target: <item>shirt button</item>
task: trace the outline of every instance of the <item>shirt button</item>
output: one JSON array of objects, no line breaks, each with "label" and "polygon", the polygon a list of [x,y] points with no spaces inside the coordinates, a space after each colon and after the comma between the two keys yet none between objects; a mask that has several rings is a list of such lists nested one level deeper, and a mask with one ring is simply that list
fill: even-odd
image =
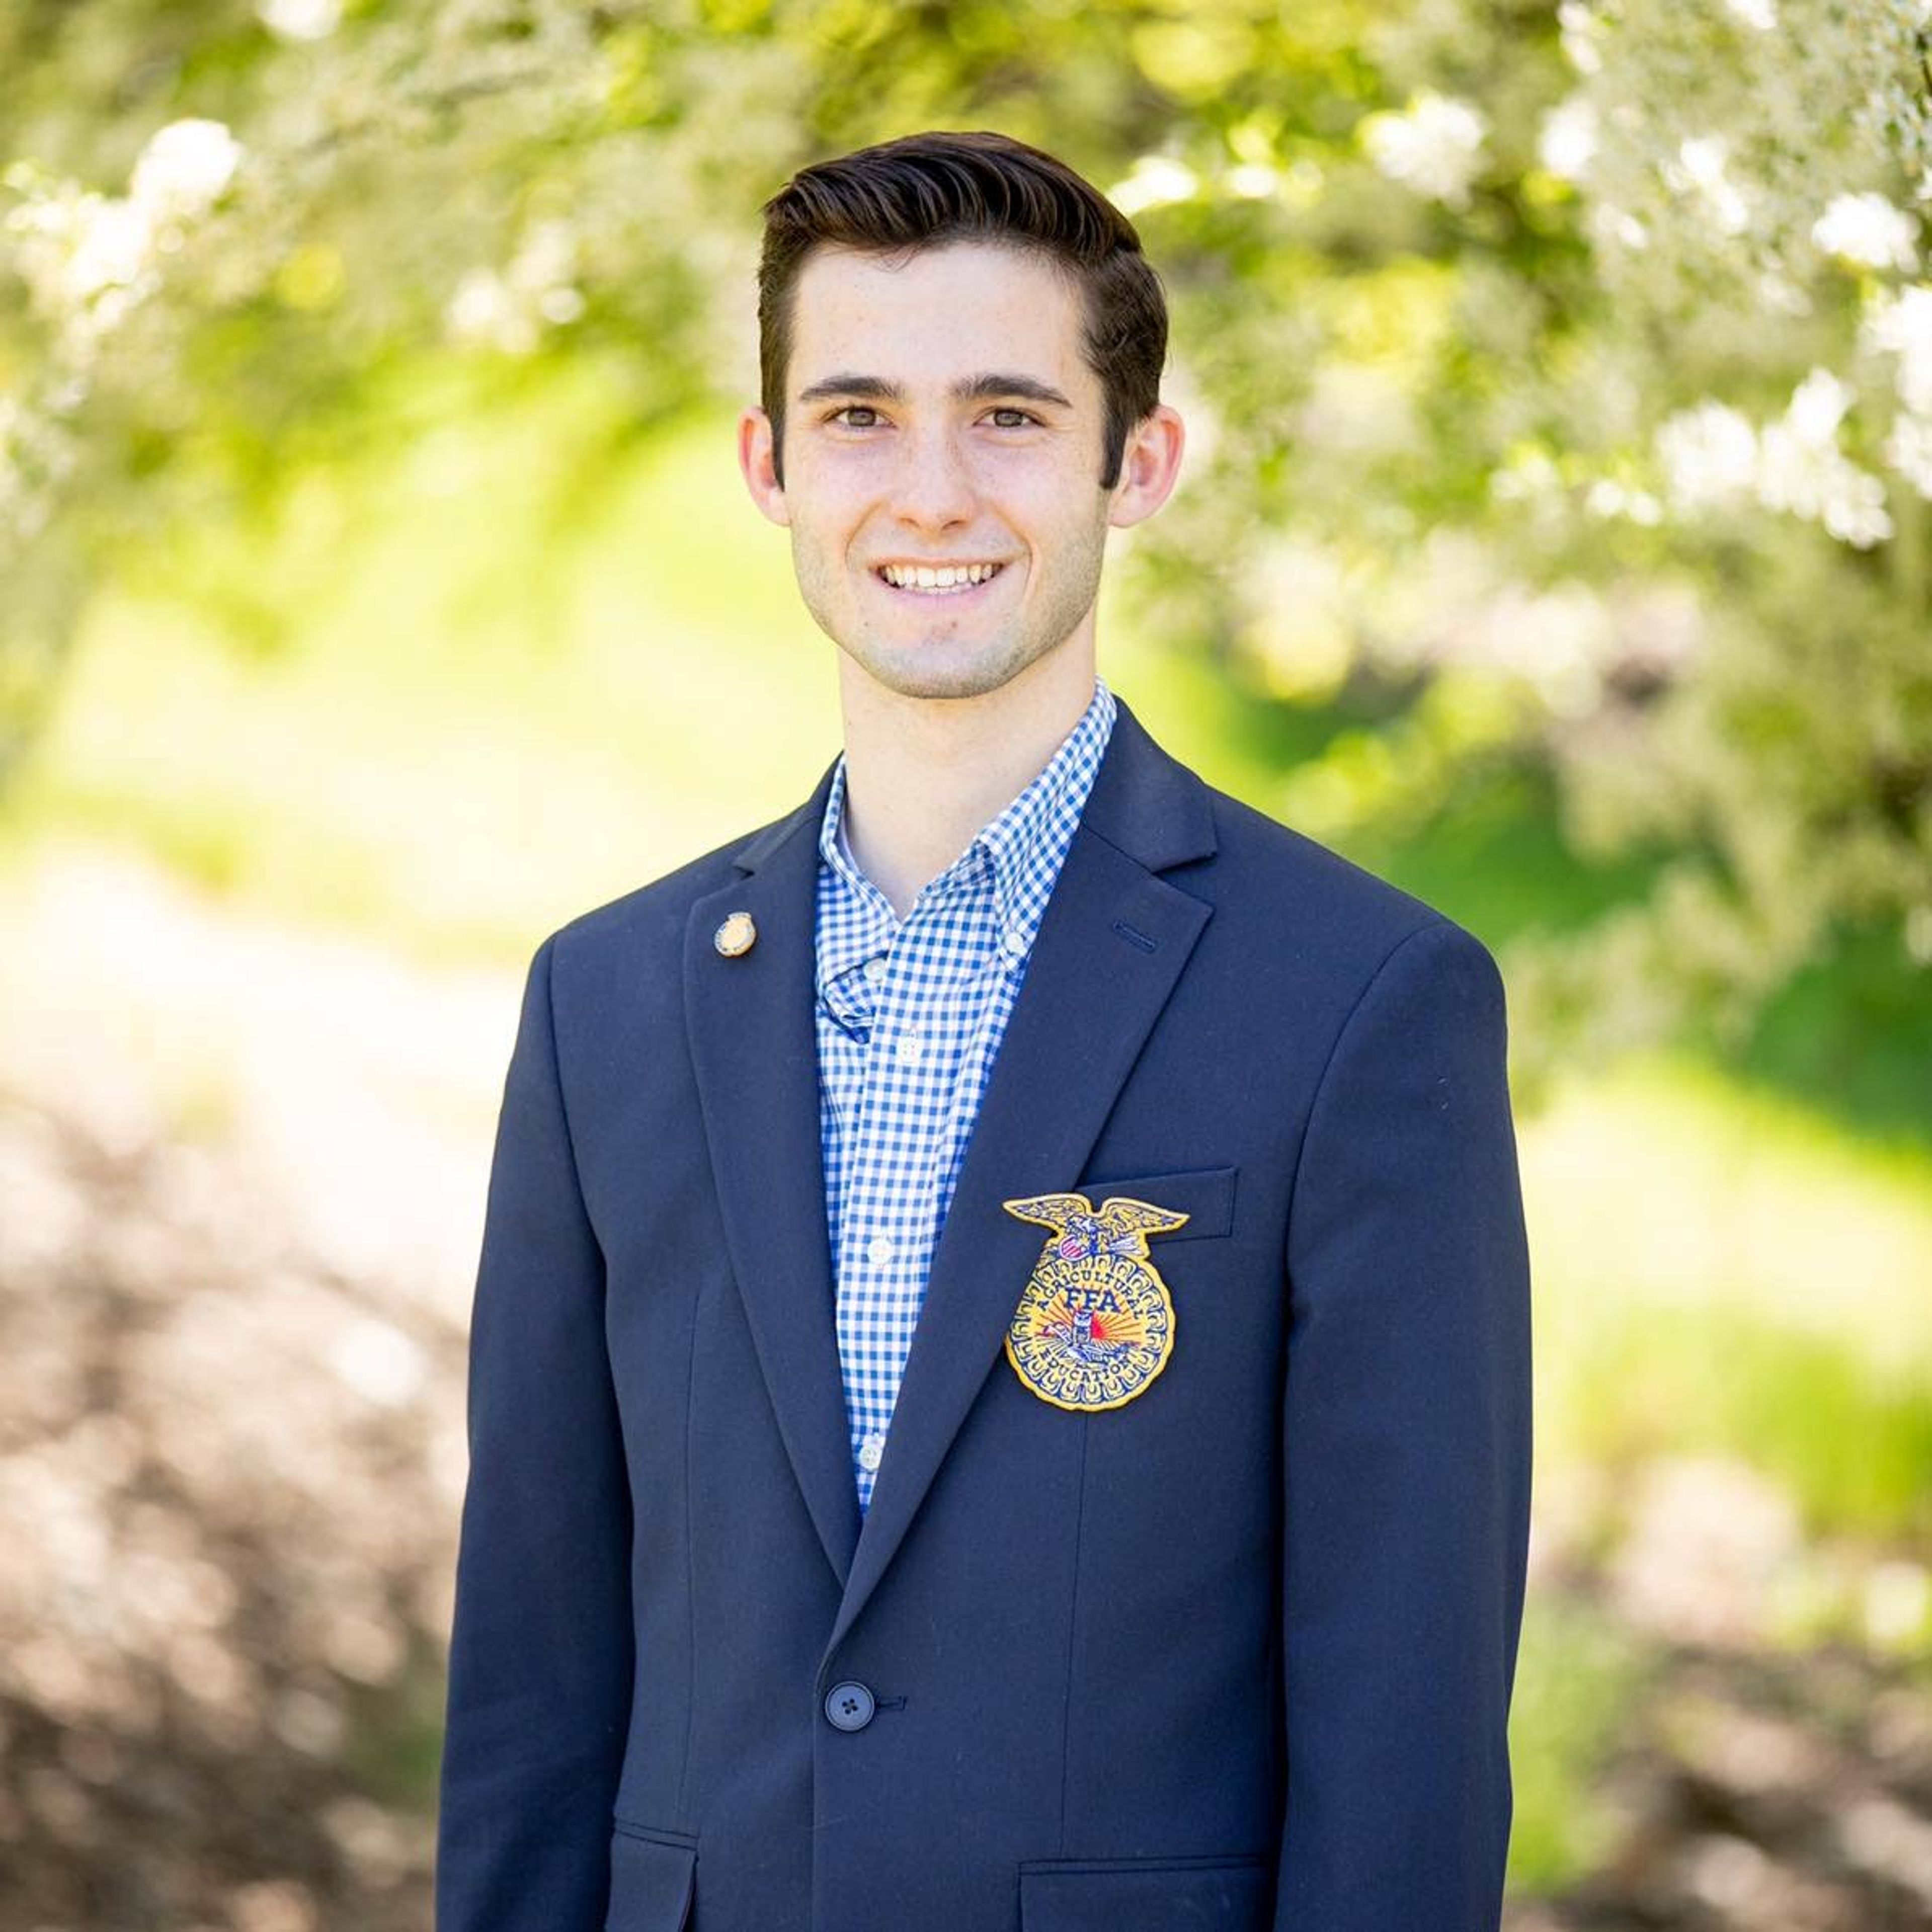
[{"label": "shirt button", "polygon": [[917,1066],[923,1058],[923,1043],[914,1033],[902,1032],[895,1043],[895,1056],[902,1064],[909,1066]]},{"label": "shirt button", "polygon": [[864,976],[868,981],[875,985],[883,981],[887,975],[887,963],[884,956],[877,956],[865,961],[862,969]]},{"label": "shirt button", "polygon": [[860,1467],[868,1473],[876,1473],[881,1464],[885,1439],[882,1432],[873,1432],[863,1438],[859,1449],[857,1459]]},{"label": "shirt button", "polygon": [[1002,943],[1004,950],[1010,956],[1018,957],[1027,951],[1027,941],[1024,934],[1018,928],[1011,928],[1004,933]]},{"label": "shirt button", "polygon": [[880,1234],[874,1236],[869,1243],[867,1250],[868,1258],[874,1266],[883,1267],[892,1262],[896,1252],[894,1242],[888,1235]]}]

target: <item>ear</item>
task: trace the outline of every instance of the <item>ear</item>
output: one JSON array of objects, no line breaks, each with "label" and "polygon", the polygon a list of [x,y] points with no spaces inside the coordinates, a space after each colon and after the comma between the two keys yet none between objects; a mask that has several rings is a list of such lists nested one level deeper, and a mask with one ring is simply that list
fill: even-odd
[{"label": "ear", "polygon": [[1119,478],[1112,491],[1108,521],[1114,527],[1128,527],[1150,516],[1164,504],[1178,480],[1185,440],[1184,425],[1178,412],[1166,404],[1159,404],[1130,432],[1124,446]]},{"label": "ear", "polygon": [[776,464],[776,446],[772,422],[761,407],[747,407],[741,414],[738,424],[737,445],[740,466],[752,498],[763,515],[776,524],[788,526],[790,520],[782,485],[778,480]]}]

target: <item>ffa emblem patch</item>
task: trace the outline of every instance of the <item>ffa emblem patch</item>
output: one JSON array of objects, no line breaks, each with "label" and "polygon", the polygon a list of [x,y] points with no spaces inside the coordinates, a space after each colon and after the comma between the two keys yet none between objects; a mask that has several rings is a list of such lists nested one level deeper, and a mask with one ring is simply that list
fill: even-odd
[{"label": "ffa emblem patch", "polygon": [[1142,1394],[1166,1366],[1174,1342],[1174,1314],[1166,1286],[1148,1257],[1147,1238],[1184,1226],[1189,1216],[1123,1196],[1108,1198],[1097,1212],[1084,1195],[1066,1192],[1004,1202],[1009,1214],[1052,1229],[1008,1328],[1005,1355],[1026,1388],[1049,1404],[1076,1412],[1118,1408]]}]

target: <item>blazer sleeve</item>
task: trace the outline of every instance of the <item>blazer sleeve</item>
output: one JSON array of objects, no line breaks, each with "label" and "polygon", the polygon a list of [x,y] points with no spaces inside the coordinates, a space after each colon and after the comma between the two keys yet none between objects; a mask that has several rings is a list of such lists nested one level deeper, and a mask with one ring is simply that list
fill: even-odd
[{"label": "blazer sleeve", "polygon": [[550,991],[553,939],[532,964],[500,1115],[474,1306],[469,1378],[470,1476],[462,1518],[439,1815],[436,1922],[440,1932],[596,1932],[605,1922],[611,1811],[630,1711],[633,1646],[628,1591],[631,1507],[604,1330],[604,1265],[579,1188],[559,1072]]},{"label": "blazer sleeve", "polygon": [[1384,960],[1338,1036],[1312,1109],[1291,1203],[1288,1262],[1291,1312],[1284,1411],[1283,1664],[1287,1767],[1276,1924],[1279,1932],[1494,1932],[1499,1919],[1512,1801],[1506,1727],[1523,1598],[1530,1479],[1531,1386],[1528,1265],[1507,1083],[1503,987],[1489,952],[1460,928],[1442,920],[1413,932]]}]

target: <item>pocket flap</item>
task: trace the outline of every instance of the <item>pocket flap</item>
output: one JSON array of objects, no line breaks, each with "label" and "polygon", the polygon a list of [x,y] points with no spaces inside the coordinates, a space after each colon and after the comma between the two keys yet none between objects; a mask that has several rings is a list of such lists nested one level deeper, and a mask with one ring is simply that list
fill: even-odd
[{"label": "pocket flap", "polygon": [[1082,1180],[1076,1188],[1099,1208],[1109,1196],[1120,1196],[1186,1214],[1190,1217],[1182,1227],[1156,1236],[1149,1248],[1157,1256],[1159,1249],[1177,1240],[1226,1235],[1231,1232],[1238,1169],[1228,1167]]},{"label": "pocket flap", "polygon": [[1021,1866],[1022,1932],[1123,1932],[1124,1928],[1159,1927],[1162,1932],[1264,1932],[1271,1908],[1271,1874],[1267,1859],[1254,1856],[1155,1860],[1037,1862]]},{"label": "pocket flap", "polygon": [[642,1828],[620,1824],[614,1828],[611,1843],[611,1885],[605,1932],[682,1932],[688,1917],[694,1886],[695,1846],[678,1834],[644,1832]]}]

